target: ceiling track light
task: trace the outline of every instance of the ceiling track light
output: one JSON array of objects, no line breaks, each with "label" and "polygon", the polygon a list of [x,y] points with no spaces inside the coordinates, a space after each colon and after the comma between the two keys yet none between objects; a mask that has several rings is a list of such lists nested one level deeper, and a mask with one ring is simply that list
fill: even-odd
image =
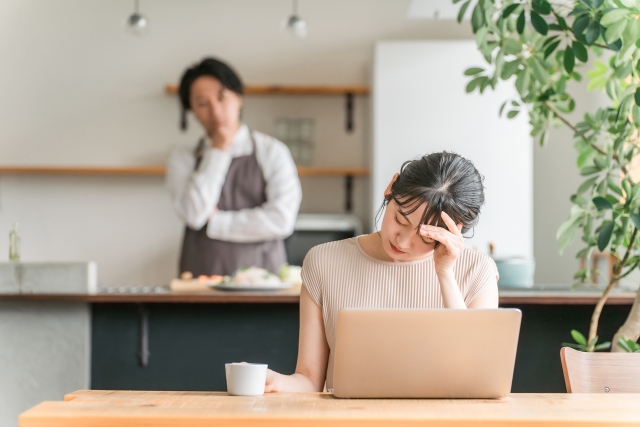
[{"label": "ceiling track light", "polygon": [[139,8],[139,0],[134,0],[134,12],[127,19],[125,23],[127,29],[133,33],[140,35],[144,34],[148,31],[149,25],[149,21],[145,16],[140,13]]},{"label": "ceiling track light", "polygon": [[307,22],[298,15],[298,0],[292,0],[293,4],[292,13],[289,17],[284,20],[283,25],[284,30],[289,34],[295,37],[300,39],[305,38],[308,34],[308,26]]}]

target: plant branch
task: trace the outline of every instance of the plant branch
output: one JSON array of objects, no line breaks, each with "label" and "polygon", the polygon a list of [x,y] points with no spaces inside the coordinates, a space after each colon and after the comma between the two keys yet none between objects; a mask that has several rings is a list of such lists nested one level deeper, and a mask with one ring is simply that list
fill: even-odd
[{"label": "plant branch", "polygon": [[[544,100],[544,104],[555,116],[576,133],[578,132],[578,129],[570,122],[565,118],[548,102]],[[592,141],[590,144],[595,150],[601,154],[607,155],[607,153],[595,144]],[[583,139],[588,139],[583,136]]]},{"label": "plant branch", "polygon": [[[595,307],[592,315],[589,332],[587,343],[590,343],[593,338],[597,335],[598,324],[600,315],[607,300],[610,292],[613,286],[620,278],[620,273],[624,265],[629,257],[635,241],[638,232],[638,228],[635,228],[623,259],[616,264],[612,275],[606,288]],[[590,347],[587,351],[594,351]]]}]

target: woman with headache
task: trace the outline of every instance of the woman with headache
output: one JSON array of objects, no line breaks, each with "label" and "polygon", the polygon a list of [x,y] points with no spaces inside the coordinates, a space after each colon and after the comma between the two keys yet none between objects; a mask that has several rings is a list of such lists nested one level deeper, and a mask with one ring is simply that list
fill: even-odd
[{"label": "woman with headache", "polygon": [[464,247],[464,234],[478,223],[481,206],[484,202],[483,179],[471,162],[454,153],[438,152],[402,164],[401,172],[394,175],[384,193],[384,201],[381,207],[382,220],[379,232],[316,246],[306,256],[302,269],[303,286],[300,299],[300,330],[298,359],[295,373],[290,376],[268,371],[265,392],[315,392],[333,388],[333,358],[337,315],[342,308],[405,308],[409,309],[444,308],[498,308],[497,270],[494,261],[487,255]]}]

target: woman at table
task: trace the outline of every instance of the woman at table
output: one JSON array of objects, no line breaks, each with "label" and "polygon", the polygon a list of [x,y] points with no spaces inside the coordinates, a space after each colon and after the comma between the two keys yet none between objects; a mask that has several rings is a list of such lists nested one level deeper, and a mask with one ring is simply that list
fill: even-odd
[{"label": "woman at table", "polygon": [[243,102],[243,86],[239,76],[226,64],[216,59],[209,58],[186,70],[181,80],[179,93],[183,111],[181,128],[186,129],[187,111],[191,110],[205,132],[194,149],[177,149],[171,154],[167,170],[167,182],[177,214],[186,223],[180,261],[180,273],[189,272],[195,275],[230,275],[239,268],[255,266],[265,268],[275,273],[286,260],[283,239],[292,233],[301,199],[301,190],[296,167],[288,149],[283,143],[267,135],[251,130],[240,121]]},{"label": "woman at table", "polygon": [[268,372],[265,391],[300,392],[316,392],[333,387],[333,358],[337,315],[341,308],[498,308],[497,269],[490,256],[464,247],[463,234],[476,226],[484,199],[483,178],[470,161],[452,153],[440,152],[404,163],[399,174],[395,174],[384,193],[382,224],[379,232],[314,247],[305,258],[302,271],[303,285],[300,301],[300,334],[297,366],[294,375],[283,375],[272,371]]}]

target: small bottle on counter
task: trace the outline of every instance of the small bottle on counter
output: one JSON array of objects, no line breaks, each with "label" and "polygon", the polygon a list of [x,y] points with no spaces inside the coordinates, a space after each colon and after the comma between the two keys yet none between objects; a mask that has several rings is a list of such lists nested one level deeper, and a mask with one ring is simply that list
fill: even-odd
[{"label": "small bottle on counter", "polygon": [[14,223],[13,227],[9,234],[9,262],[20,262],[20,236],[18,232],[18,223]]}]

